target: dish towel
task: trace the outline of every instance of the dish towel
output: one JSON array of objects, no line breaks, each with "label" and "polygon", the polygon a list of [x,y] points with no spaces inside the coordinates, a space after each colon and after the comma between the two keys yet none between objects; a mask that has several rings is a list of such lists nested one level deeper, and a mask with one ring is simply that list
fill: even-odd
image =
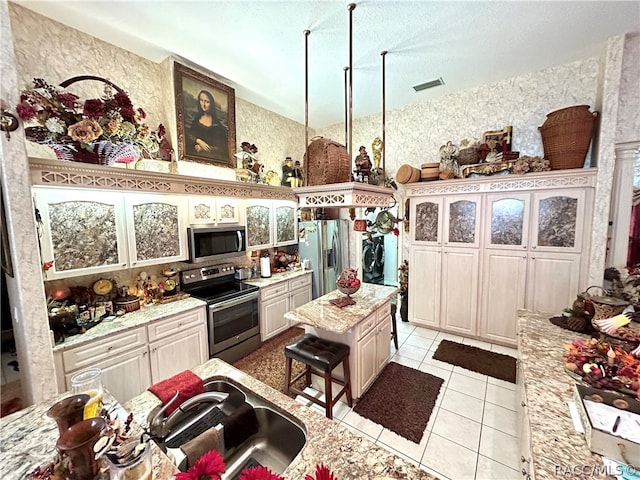
[{"label": "dish towel", "polygon": [[188,468],[192,467],[194,464],[202,455],[211,450],[216,450],[220,451],[220,433],[215,427],[207,430],[191,440],[180,446],[180,448],[187,457],[188,461]]},{"label": "dish towel", "polygon": [[240,407],[229,416],[224,418],[222,422],[224,429],[224,437],[223,437],[225,449],[229,449],[239,445],[252,435],[258,432],[258,421],[253,407],[247,403],[243,403]]},{"label": "dish towel", "polygon": [[172,398],[176,391],[180,392],[179,396],[177,401],[167,408],[164,415],[169,415],[181,405],[186,400],[196,395],[204,392],[202,379],[189,370],[186,370],[178,374],[155,384],[147,389],[159,398],[164,406]]}]

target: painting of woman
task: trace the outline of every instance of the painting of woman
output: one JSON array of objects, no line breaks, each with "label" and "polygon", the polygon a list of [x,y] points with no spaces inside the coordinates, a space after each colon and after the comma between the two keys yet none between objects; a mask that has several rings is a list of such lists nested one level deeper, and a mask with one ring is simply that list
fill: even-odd
[{"label": "painting of woman", "polygon": [[235,151],[235,92],[232,88],[189,68],[175,63],[174,68],[174,75],[176,99],[176,114],[178,130],[178,147],[180,159],[199,161],[221,164],[231,167],[235,166],[235,161],[233,155]]}]

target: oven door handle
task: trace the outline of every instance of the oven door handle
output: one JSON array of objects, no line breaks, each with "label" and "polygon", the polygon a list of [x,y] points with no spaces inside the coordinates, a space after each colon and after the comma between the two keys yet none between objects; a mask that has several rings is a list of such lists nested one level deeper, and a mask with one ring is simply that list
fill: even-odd
[{"label": "oven door handle", "polygon": [[254,299],[258,299],[258,292],[249,294],[230,300],[225,301],[220,303],[209,305],[209,312],[215,312],[230,308]]}]

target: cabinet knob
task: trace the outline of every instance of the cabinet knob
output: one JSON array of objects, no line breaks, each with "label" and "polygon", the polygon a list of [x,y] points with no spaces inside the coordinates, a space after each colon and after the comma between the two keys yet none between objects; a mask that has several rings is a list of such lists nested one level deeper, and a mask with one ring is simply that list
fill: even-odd
[{"label": "cabinet knob", "polygon": [[523,255],[522,258],[525,259],[527,258],[526,255]]},{"label": "cabinet knob", "polygon": [[524,250],[525,249],[528,247],[525,245],[522,246]]},{"label": "cabinet knob", "polygon": [[111,351],[114,347],[113,346],[109,346],[107,349],[107,351]]},{"label": "cabinet knob", "polygon": [[522,471],[522,475],[526,477],[528,473],[527,472],[523,467]]},{"label": "cabinet knob", "polygon": [[535,245],[530,248],[532,249],[536,249],[536,246]]},{"label": "cabinet knob", "polygon": [[143,357],[147,355],[148,352],[146,351],[145,350],[142,354]]},{"label": "cabinet knob", "polygon": [[521,405],[522,407],[526,407],[526,403],[523,401],[522,400]]},{"label": "cabinet knob", "polygon": [[531,460],[527,460],[524,456],[521,456],[521,462],[524,463],[529,463],[530,461]]}]

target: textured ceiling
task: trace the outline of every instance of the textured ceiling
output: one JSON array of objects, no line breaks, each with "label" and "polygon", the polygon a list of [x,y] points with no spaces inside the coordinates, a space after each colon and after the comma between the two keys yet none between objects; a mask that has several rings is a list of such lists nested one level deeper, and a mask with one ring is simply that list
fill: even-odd
[{"label": "textured ceiling", "polygon": [[[640,1],[509,2],[401,1],[365,0],[357,2],[353,15],[353,116],[359,117],[382,112],[382,51],[386,49],[386,110],[395,109],[425,99],[600,54],[608,37],[640,30]],[[304,123],[305,78],[304,29],[311,30],[308,40],[309,76],[309,123],[312,128],[326,126],[344,121],[345,76],[343,68],[349,64],[349,14],[346,2],[325,0],[273,1],[53,1],[19,0],[18,4],[152,60],[161,61],[169,55],[182,57],[215,73],[236,89],[237,96],[299,122]],[[415,93],[412,86],[443,77],[445,85]]]}]

